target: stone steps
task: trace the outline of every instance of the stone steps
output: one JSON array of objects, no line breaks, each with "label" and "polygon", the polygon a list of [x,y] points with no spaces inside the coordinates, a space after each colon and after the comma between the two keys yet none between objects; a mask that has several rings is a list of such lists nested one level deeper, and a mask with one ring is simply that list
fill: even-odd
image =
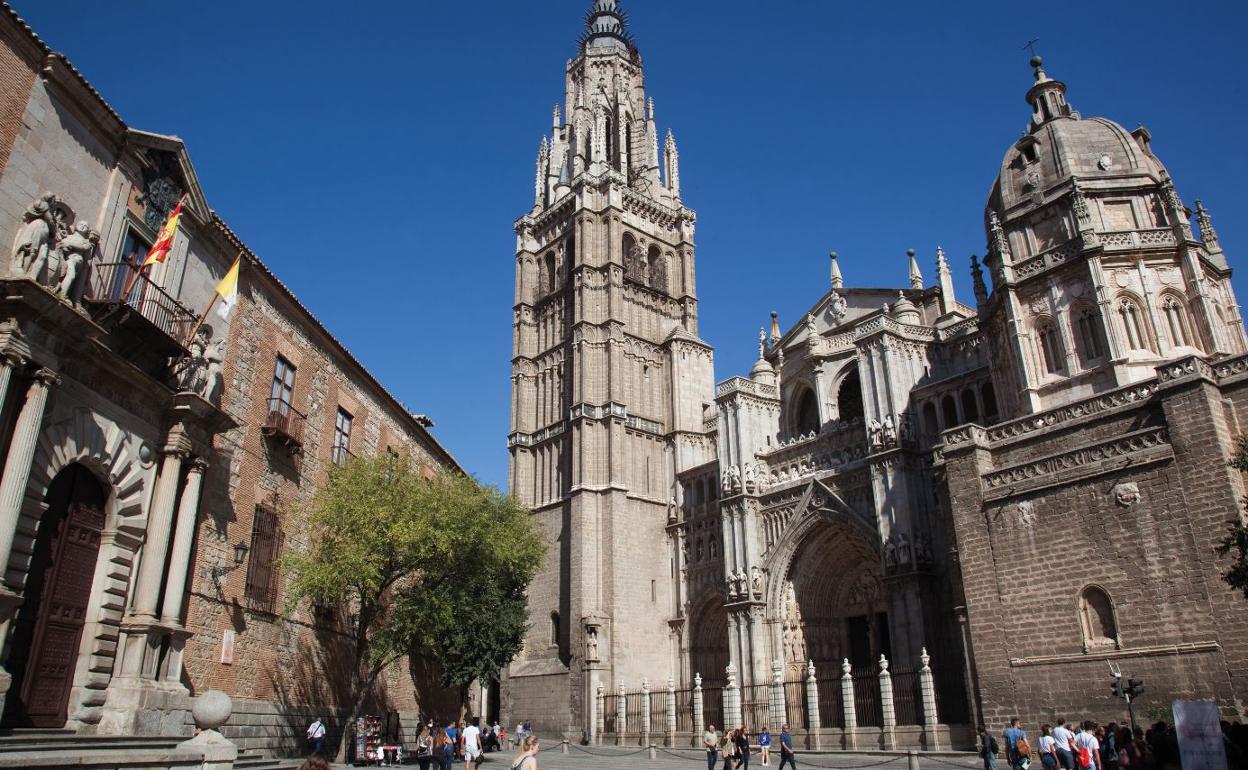
[{"label": "stone steps", "polygon": [[107,736],[80,734],[66,730],[16,729],[0,731],[0,755],[19,752],[60,751],[78,751],[82,752],[135,749],[149,749],[166,750],[175,748],[185,737],[132,736]]}]

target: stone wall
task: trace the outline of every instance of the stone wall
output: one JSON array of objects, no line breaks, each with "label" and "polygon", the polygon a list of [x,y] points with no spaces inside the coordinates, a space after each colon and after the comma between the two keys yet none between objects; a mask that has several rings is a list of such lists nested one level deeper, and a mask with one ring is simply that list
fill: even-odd
[{"label": "stone wall", "polygon": [[15,141],[23,127],[23,115],[26,110],[29,94],[35,79],[37,57],[42,53],[30,41],[16,34],[6,25],[0,28],[0,79],[6,86],[0,93],[0,170],[6,166]]},{"label": "stone wall", "polygon": [[[1173,698],[1213,698],[1227,715],[1240,715],[1245,694],[1243,639],[1248,629],[1242,602],[1220,579],[1225,566],[1211,553],[1230,519],[1236,516],[1243,483],[1228,467],[1235,435],[1223,395],[1211,370],[1197,359],[1189,359],[1173,374],[1080,404],[986,429],[973,426],[946,432],[943,463],[965,593],[984,720],[991,728],[1018,714],[1031,725],[1060,716],[1106,721],[1122,718],[1126,704],[1110,695],[1110,662],[1147,685],[1136,714],[1163,707]],[[1089,588],[1105,592],[1112,602],[1111,633],[1095,621],[1081,622],[1082,595]]]}]

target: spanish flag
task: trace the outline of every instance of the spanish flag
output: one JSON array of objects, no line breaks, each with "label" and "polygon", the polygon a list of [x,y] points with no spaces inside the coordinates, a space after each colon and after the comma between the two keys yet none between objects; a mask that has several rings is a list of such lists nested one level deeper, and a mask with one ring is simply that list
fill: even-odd
[{"label": "spanish flag", "polygon": [[156,242],[150,250],[144,263],[144,267],[158,262],[163,263],[167,257],[172,247],[182,209],[181,199],[170,214]]},{"label": "spanish flag", "polygon": [[217,296],[221,298],[221,304],[217,311],[219,316],[223,319],[227,319],[236,299],[238,291],[238,282],[241,259],[241,254],[216,287],[215,291]]}]

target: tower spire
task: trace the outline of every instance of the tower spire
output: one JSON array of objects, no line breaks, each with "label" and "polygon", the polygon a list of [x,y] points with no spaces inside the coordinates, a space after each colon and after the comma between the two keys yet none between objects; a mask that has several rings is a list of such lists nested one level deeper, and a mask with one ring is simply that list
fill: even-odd
[{"label": "tower spire", "polygon": [[909,276],[910,284],[912,289],[922,289],[924,283],[922,274],[917,261],[915,249],[907,249],[907,254],[909,262]]},{"label": "tower spire", "polygon": [[837,252],[833,251],[829,253],[830,261],[830,271],[831,285],[833,289],[841,289],[843,286],[843,277],[837,259]]},{"label": "tower spire", "polygon": [[618,0],[594,0],[585,18],[586,24],[586,31],[583,35],[580,42],[582,52],[591,49],[605,51],[613,50],[634,56],[638,51],[627,29],[627,16],[619,7]]}]

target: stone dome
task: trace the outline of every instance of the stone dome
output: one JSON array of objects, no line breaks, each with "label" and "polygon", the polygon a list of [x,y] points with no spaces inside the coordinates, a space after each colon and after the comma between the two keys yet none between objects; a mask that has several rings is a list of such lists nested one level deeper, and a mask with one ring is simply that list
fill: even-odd
[{"label": "stone dome", "polygon": [[910,299],[905,296],[904,292],[899,292],[899,298],[893,305],[891,311],[891,317],[900,323],[909,324],[918,324],[922,318],[919,309]]},{"label": "stone dome", "polygon": [[1118,179],[1138,175],[1159,179],[1165,169],[1148,148],[1149,134],[1142,126],[1131,133],[1114,121],[1098,117],[1083,119],[1065,100],[1065,84],[1049,78],[1039,66],[1037,56],[1035,83],[1026,96],[1034,109],[1028,132],[1006,151],[988,199],[988,206],[1004,215],[1018,205],[1032,200],[1037,193],[1042,194],[1077,177],[1083,182],[1104,178]]}]

